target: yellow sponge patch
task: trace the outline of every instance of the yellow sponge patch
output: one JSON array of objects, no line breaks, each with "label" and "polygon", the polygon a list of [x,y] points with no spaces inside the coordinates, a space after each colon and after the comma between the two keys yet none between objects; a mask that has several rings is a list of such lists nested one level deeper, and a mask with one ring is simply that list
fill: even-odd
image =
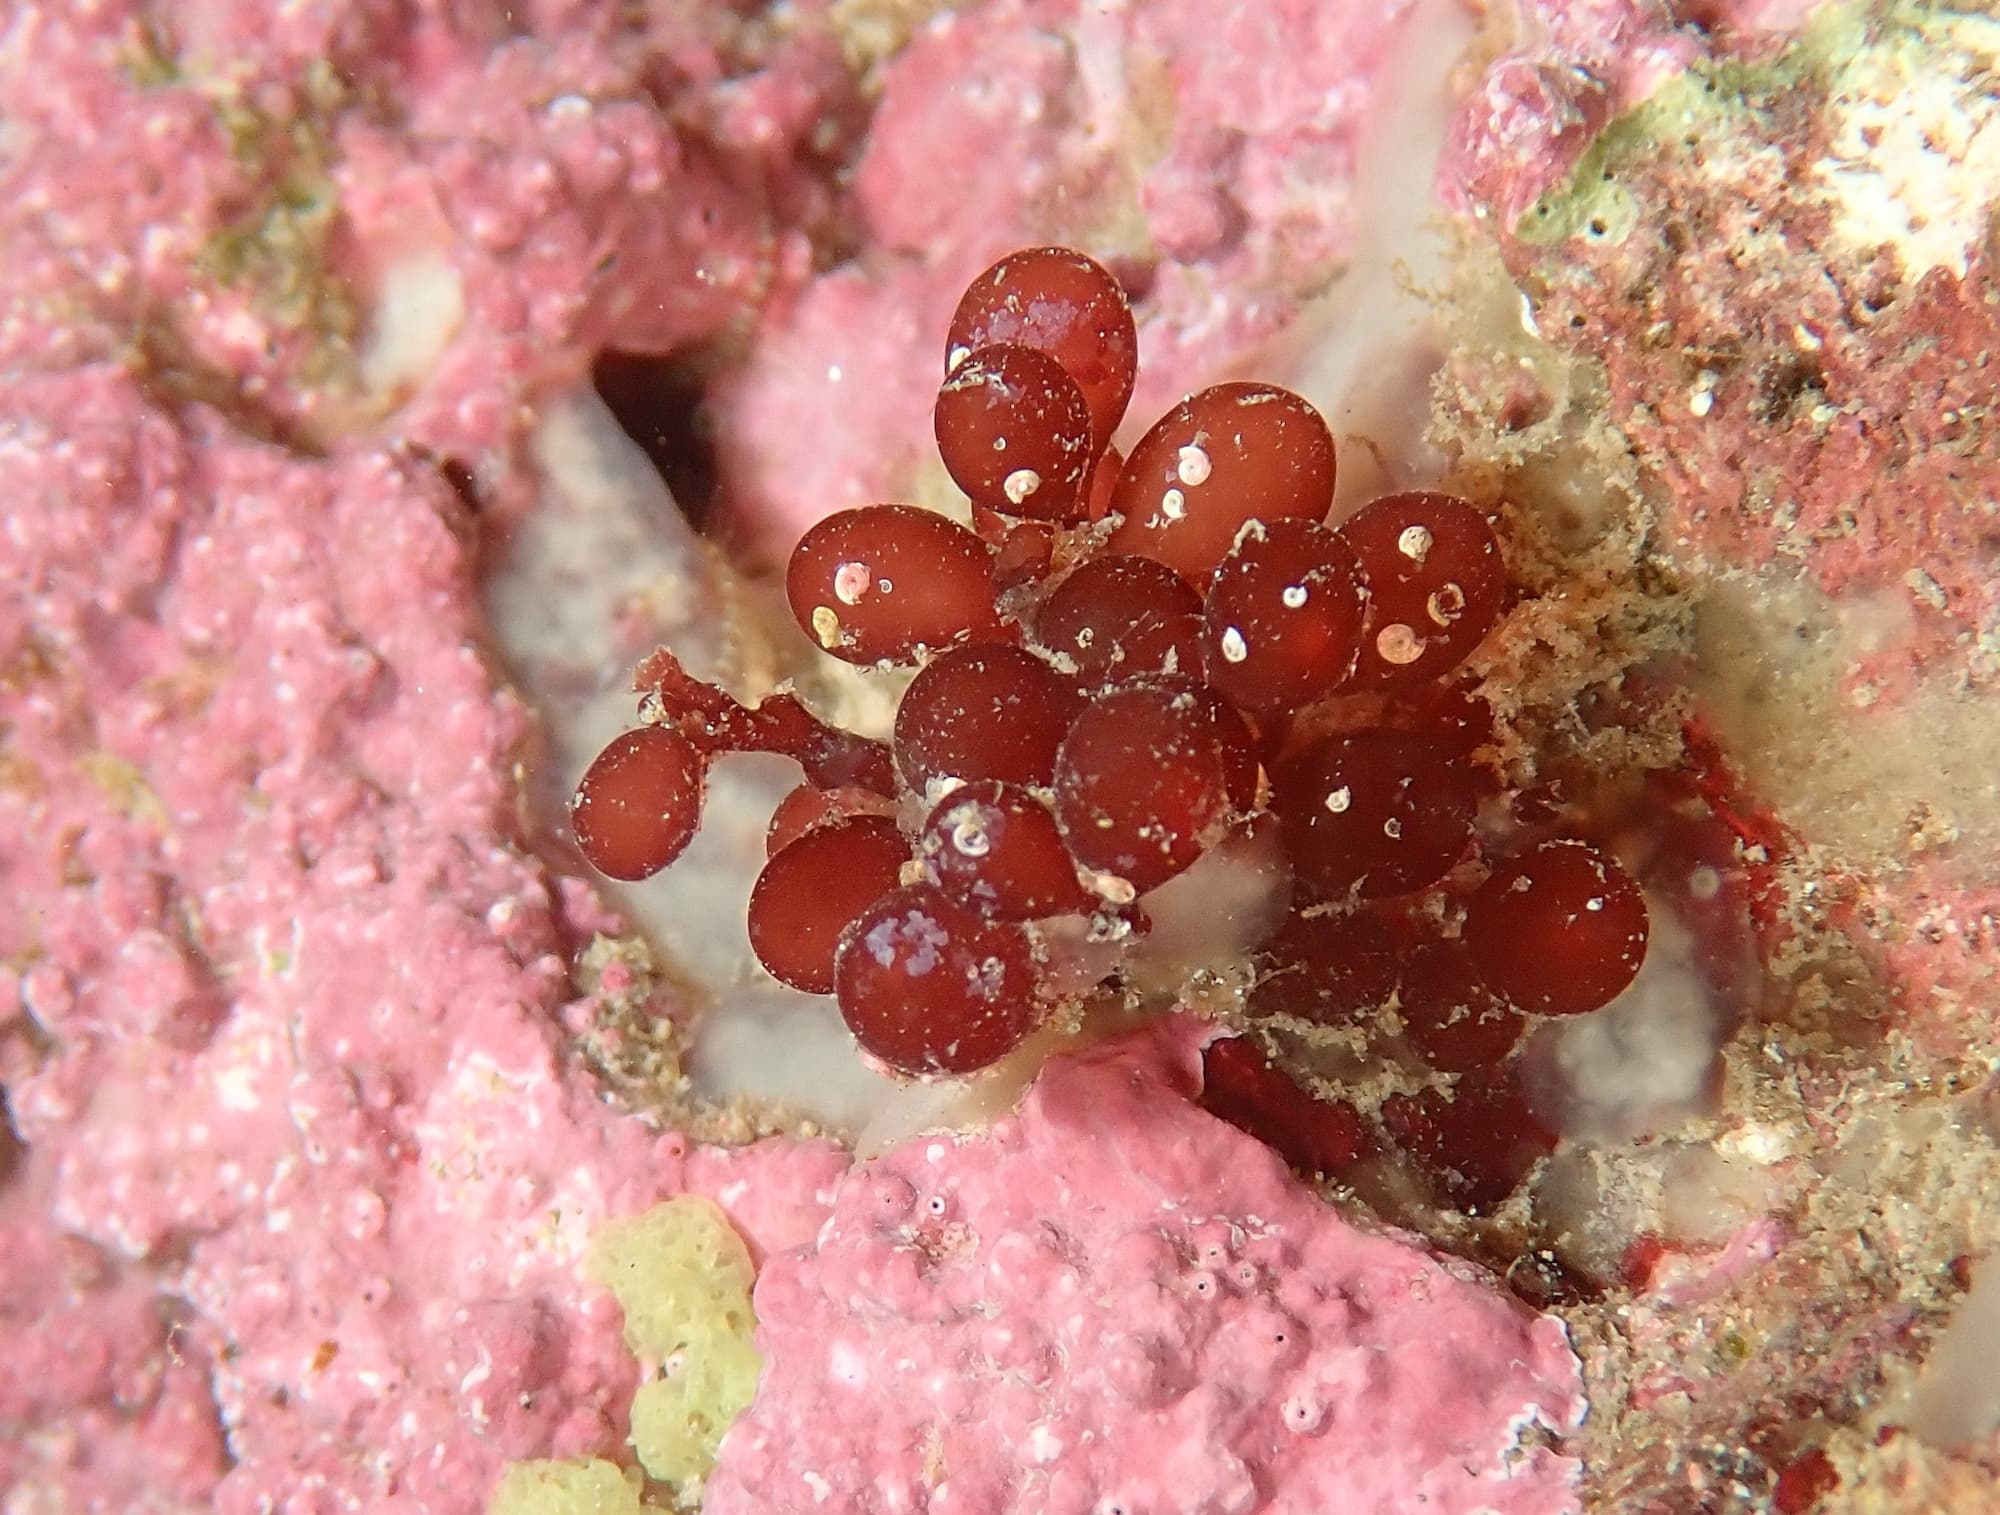
[{"label": "yellow sponge patch", "polygon": [[697,1351],[691,1349],[678,1364],[678,1370],[639,1387],[631,1405],[631,1439],[640,1461],[654,1477],[673,1484],[684,1500],[711,1468],[724,1431],[753,1398],[762,1361],[749,1340],[717,1336]]},{"label": "yellow sponge patch", "polygon": [[580,1461],[538,1460],[513,1463],[505,1471],[488,1506],[487,1515],[643,1515],[638,1476],[604,1460]]},{"label": "yellow sponge patch", "polygon": [[671,1485],[683,1504],[694,1503],[724,1433],[753,1397],[762,1361],[753,1344],[754,1319],[749,1296],[755,1273],[748,1251],[719,1207],[699,1196],[680,1196],[639,1215],[607,1223],[593,1237],[584,1258],[585,1277],[610,1289],[624,1313],[624,1339],[634,1354],[658,1366],[660,1376],[640,1386],[631,1408],[632,1444],[648,1474]]}]

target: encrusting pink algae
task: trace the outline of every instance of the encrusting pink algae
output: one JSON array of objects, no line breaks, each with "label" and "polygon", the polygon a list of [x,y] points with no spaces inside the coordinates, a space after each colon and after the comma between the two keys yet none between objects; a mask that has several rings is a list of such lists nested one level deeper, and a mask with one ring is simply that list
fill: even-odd
[{"label": "encrusting pink algae", "polygon": [[[1955,5],[1537,0],[1522,5],[832,0],[789,5],[143,5],[17,8],[0,34],[0,460],[0,1257],[0,1511],[470,1515],[519,1467],[596,1468],[635,1511],[673,1499],[633,1471],[632,1395],[675,1360],[636,1357],[583,1259],[604,1225],[687,1193],[711,1200],[748,1247],[764,1376],[707,1478],[710,1513],[1342,1511],[1988,1512],[2000,1481],[2000,1406],[1992,1385],[2000,807],[1989,765],[2000,636],[1991,416],[2000,28]],[[1495,522],[1510,596],[1458,692],[1488,702],[1486,831],[1584,824],[1645,889],[1654,927],[1637,980],[1606,1009],[1530,1033],[1501,1084],[1415,1069],[1371,947],[1339,960],[1367,1015],[1329,1025],[1267,972],[1268,850],[1253,836],[1155,910],[1155,939],[1125,964],[1146,1024],[1049,1056],[1045,1040],[983,1082],[901,1085],[859,1060],[831,1004],[760,977],[741,920],[772,804],[799,780],[783,758],[717,763],[690,858],[643,888],[592,879],[559,812],[587,758],[635,717],[629,672],[657,644],[748,701],[791,679],[815,710],[884,736],[894,697],[775,635],[766,572],[814,520],[871,500],[956,501],[928,445],[946,327],[967,278],[1013,248],[1060,242],[1097,256],[1128,288],[1146,361],[1123,446],[1186,392],[1252,374],[1295,387],[1327,415],[1341,452],[1335,517],[1392,488],[1452,489]],[[634,418],[593,387],[614,359],[657,384],[658,411]],[[682,511],[641,448],[673,456]]]}]

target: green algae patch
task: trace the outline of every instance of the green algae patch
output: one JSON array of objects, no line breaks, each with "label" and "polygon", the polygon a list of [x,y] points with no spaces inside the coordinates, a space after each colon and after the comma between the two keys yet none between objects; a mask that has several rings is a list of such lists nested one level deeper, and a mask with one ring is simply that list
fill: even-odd
[{"label": "green algae patch", "polygon": [[694,1506],[725,1432],[753,1398],[762,1362],[753,1341],[755,1323],[750,1296],[755,1270],[747,1249],[719,1207],[699,1196],[680,1196],[635,1216],[609,1222],[593,1237],[584,1258],[584,1277],[610,1290],[624,1314],[624,1340],[632,1352],[657,1373],[637,1389],[631,1408],[631,1442],[648,1475],[670,1486],[682,1506]]},{"label": "green algae patch", "polygon": [[1549,246],[1579,238],[1606,245],[1620,244],[1641,224],[1642,200],[1628,182],[1632,169],[1655,167],[1665,154],[1700,154],[1732,140],[1755,140],[1763,112],[1760,100],[1775,83],[1776,70],[1729,63],[1704,63],[1664,84],[1643,104],[1610,122],[1591,142],[1567,182],[1545,193],[1514,227],[1515,238],[1531,246]]},{"label": "green algae patch", "polygon": [[1730,159],[1771,152],[1803,100],[1819,106],[1842,95],[1858,59],[1928,60],[1935,67],[1942,50],[1965,50],[1969,31],[1995,24],[1978,13],[1911,0],[1830,5],[1815,13],[1790,47],[1774,58],[1757,63],[1704,58],[1658,88],[1650,98],[1607,124],[1590,143],[1566,181],[1548,190],[1515,224],[1512,235],[1523,244],[1545,248],[1578,239],[1612,247],[1625,241],[1651,213],[1640,175],[1656,175],[1663,162],[1677,161],[1712,177],[1728,177]]},{"label": "green algae patch", "polygon": [[642,1503],[638,1477],[604,1460],[537,1460],[514,1463],[505,1470],[488,1505],[486,1515],[643,1515],[648,1507]]},{"label": "green algae patch", "polygon": [[241,291],[264,317],[280,327],[305,331],[343,348],[351,343],[359,321],[350,291],[329,269],[331,241],[341,213],[335,175],[334,123],[347,102],[341,84],[326,69],[311,69],[291,119],[274,115],[237,90],[224,87],[213,98],[217,122],[236,162],[256,191],[210,238],[196,258],[196,272],[222,285]]}]

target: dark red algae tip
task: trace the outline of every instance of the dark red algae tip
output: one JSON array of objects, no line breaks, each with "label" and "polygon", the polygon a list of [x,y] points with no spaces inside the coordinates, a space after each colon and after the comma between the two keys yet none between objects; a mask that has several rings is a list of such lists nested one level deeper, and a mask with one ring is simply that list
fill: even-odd
[{"label": "dark red algae tip", "polygon": [[1337,1178],[1373,1149],[1369,1133],[1358,1111],[1346,1103],[1318,1099],[1273,1064],[1249,1037],[1233,1036],[1212,1041],[1203,1051],[1201,1107],[1267,1144],[1299,1172]]},{"label": "dark red algae tip", "polygon": [[673,654],[661,647],[645,657],[635,672],[634,687],[645,703],[657,703],[664,715],[663,723],[676,730],[699,750],[711,756],[727,752],[774,752],[796,759],[810,782],[824,789],[859,788],[893,799],[897,792],[895,765],[888,745],[826,724],[791,693],[773,693],[755,707],[745,706],[717,686],[692,678]]}]

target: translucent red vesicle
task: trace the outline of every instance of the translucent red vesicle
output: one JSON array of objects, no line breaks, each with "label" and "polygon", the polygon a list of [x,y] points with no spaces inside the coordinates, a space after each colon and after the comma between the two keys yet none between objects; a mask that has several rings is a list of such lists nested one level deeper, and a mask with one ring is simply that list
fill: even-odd
[{"label": "translucent red vesicle", "polygon": [[1414,1095],[1399,1093],[1388,1096],[1382,1104],[1382,1124],[1399,1148],[1429,1176],[1441,1199],[1476,1215],[1488,1212],[1506,1200],[1555,1144],[1555,1137],[1535,1117],[1510,1071],[1463,1074],[1450,1090],[1428,1089]]},{"label": "translucent red vesicle", "polygon": [[1542,843],[1501,865],[1467,903],[1462,935],[1483,981],[1526,1011],[1548,1014],[1580,1014],[1602,1008],[1633,982],[1644,960],[1649,933],[1649,912],[1641,890],[1613,858],[1588,842],[1560,838]]},{"label": "translucent red vesicle", "polygon": [[1294,915],[1257,953],[1258,981],[1250,996],[1249,1008],[1258,1015],[1286,1014],[1330,1025],[1354,1024],[1386,1004],[1397,984],[1400,942],[1391,925],[1370,909],[1318,916]]},{"label": "translucent red vesicle", "polygon": [[1086,520],[1092,523],[1101,522],[1110,511],[1118,479],[1123,471],[1124,457],[1115,446],[1106,446],[1097,458],[1086,491]]},{"label": "translucent red vesicle", "polygon": [[1422,684],[1402,692],[1387,702],[1380,717],[1383,726],[1429,738],[1450,749],[1455,754],[1468,754],[1494,739],[1493,707],[1477,692],[1480,680],[1463,674],[1440,684]]},{"label": "translucent red vesicle", "polygon": [[906,782],[921,795],[929,782],[944,779],[997,779],[1019,784],[1048,784],[1053,774],[1055,752],[1085,699],[1077,685],[1030,651],[1002,645],[976,645],[953,649],[934,658],[913,678],[898,708],[892,741],[897,763]]},{"label": "translucent red vesicle", "polygon": [[1270,1062],[1248,1037],[1232,1036],[1213,1041],[1203,1050],[1203,1086],[1200,1102],[1204,1109],[1269,1145],[1293,1167],[1309,1175],[1336,1177],[1348,1171],[1371,1147],[1364,1122],[1350,1104],[1316,1098]]},{"label": "translucent red vesicle", "polygon": [[1091,909],[1098,901],[1078,881],[1075,865],[1052,812],[1024,786],[988,780],[967,783],[944,798],[929,815],[918,840],[917,855],[930,882],[955,903],[989,919],[1028,920]]},{"label": "translucent red vesicle", "polygon": [[1397,998],[1406,1041],[1429,1066],[1440,1071],[1456,1073],[1496,1066],[1517,1046],[1527,1021],[1518,1008],[1483,984],[1460,940],[1439,940],[1418,945],[1402,960]]},{"label": "translucent red vesicle", "polygon": [[781,982],[810,993],[833,992],[835,955],[841,934],[866,908],[898,884],[901,867],[910,857],[909,845],[892,819],[863,815],[829,821],[798,838],[769,859],[754,885],[747,913],[751,945],[762,965]]},{"label": "translucent red vesicle", "polygon": [[1027,520],[1015,522],[990,512],[975,511],[975,523],[982,535],[996,547],[992,572],[994,592],[999,594],[1038,583],[1048,575],[1055,545],[1055,528],[1046,522]]},{"label": "translucent red vesicle", "polygon": [[941,387],[934,408],[934,429],[945,469],[976,506],[1019,517],[1058,522],[1078,521],[1086,511],[1085,491],[1094,455],[1089,408],[1079,387],[1052,357],[1028,347],[1002,344],[978,349],[957,365]]},{"label": "translucent red vesicle", "polygon": [[[1178,573],[1148,558],[1114,554],[1086,559],[1059,582],[1033,617],[1033,633],[1037,644],[1071,663],[1084,684],[1100,687],[1129,678],[1166,671],[1198,674],[1200,595]],[[1161,665],[1171,656],[1178,666],[1170,670]]]},{"label": "translucent red vesicle", "polygon": [[775,807],[766,831],[766,857],[773,856],[793,841],[826,821],[851,815],[868,814],[894,817],[894,802],[869,790],[850,786],[825,790],[807,782],[792,790]]},{"label": "translucent red vesicle", "polygon": [[1224,779],[1233,809],[1240,815],[1248,815],[1258,809],[1262,795],[1262,772],[1257,734],[1251,725],[1211,689],[1193,679],[1180,680],[1163,677],[1154,681],[1155,687],[1184,687],[1214,735],[1222,760]]},{"label": "translucent red vesicle", "polygon": [[1202,622],[1198,613],[1148,614],[1120,639],[1117,672],[1106,681],[1113,684],[1127,680],[1176,675],[1200,677],[1202,665],[1201,646]]},{"label": "translucent red vesicle", "polygon": [[1210,684],[1243,710],[1293,710],[1333,688],[1351,672],[1359,649],[1366,599],[1352,554],[1336,534],[1313,521],[1291,519],[1249,526],[1215,570],[1204,602],[1203,666]]},{"label": "translucent red vesicle", "polygon": [[1266,384],[1230,383],[1203,390],[1169,411],[1132,449],[1114,491],[1111,506],[1124,517],[1107,542],[1108,551],[1142,555],[1164,563],[1197,584],[1204,584],[1247,520],[1322,519],[1330,508],[1335,478],[1335,445],[1322,417],[1300,396]]},{"label": "translucent red vesicle", "polygon": [[1506,597],[1505,569],[1493,531],[1483,515],[1467,501],[1444,493],[1417,491],[1387,495],[1370,502],[1337,527],[1359,561],[1370,598],[1353,685],[1361,689],[1406,689],[1440,678],[1463,660],[1493,627]]},{"label": "translucent red vesicle", "polygon": [[1000,635],[992,604],[992,550],[971,531],[935,513],[904,505],[877,505],[836,512],[807,529],[792,553],[786,576],[787,597],[795,619],[820,648],[850,663],[909,662],[924,650],[935,651],[962,641]]},{"label": "translucent red vesicle", "polygon": [[1480,785],[1476,771],[1442,744],[1397,731],[1369,730],[1325,739],[1282,761],[1273,776],[1273,809],[1282,823],[1285,847],[1301,887],[1319,898],[1336,899],[1353,891],[1364,899],[1407,893],[1438,881],[1464,853],[1469,844]]},{"label": "translucent red vesicle", "polygon": [[663,726],[649,725],[625,732],[607,745],[586,771],[573,798],[569,815],[577,842],[586,859],[602,874],[625,881],[637,881],[663,869],[683,852],[699,827],[707,760],[688,740]]},{"label": "translucent red vesicle", "polygon": [[1209,690],[1193,680],[1164,678],[1124,686],[1096,698],[1076,719],[1058,753],[1054,785],[1057,815],[1072,853],[1089,868],[1125,879],[1141,894],[1186,869],[1219,838],[1228,818],[1255,803],[1257,765],[1250,735],[1238,717]]},{"label": "translucent red vesicle", "polygon": [[910,1075],[964,1074],[986,1067],[1017,1047],[1042,1017],[1031,942],[1020,924],[987,921],[948,900],[931,885],[914,885],[895,889],[867,909],[849,928],[840,947],[834,975],[842,1016],[862,1047],[892,1068]]},{"label": "translucent red vesicle", "polygon": [[1061,247],[1039,247],[1011,253],[973,280],[954,313],[947,339],[948,374],[973,351],[997,343],[1019,344],[1046,353],[1061,365],[1081,390],[1092,418],[1093,454],[1107,446],[1129,402],[1138,366],[1136,331],[1124,290],[1106,269],[1082,254]]}]

